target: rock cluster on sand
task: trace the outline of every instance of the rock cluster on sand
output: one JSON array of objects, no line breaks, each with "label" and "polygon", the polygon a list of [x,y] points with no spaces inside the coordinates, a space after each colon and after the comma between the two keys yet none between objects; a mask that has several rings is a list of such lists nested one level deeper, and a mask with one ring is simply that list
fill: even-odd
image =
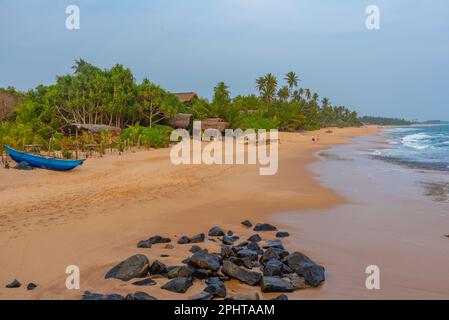
[{"label": "rock cluster on sand", "polygon": [[[276,239],[264,239],[258,234],[251,235],[247,241],[236,242],[240,237],[231,231],[226,232],[217,225],[208,231],[208,236],[221,241],[218,253],[211,252],[196,245],[190,248],[191,256],[183,260],[183,265],[167,266],[159,260],[149,261],[145,255],[139,254],[130,257],[117,265],[107,272],[105,278],[114,278],[126,281],[135,278],[146,278],[132,283],[137,286],[157,285],[155,278],[165,278],[169,281],[162,285],[162,289],[177,293],[186,293],[196,280],[204,283],[205,287],[203,291],[189,298],[193,300],[207,300],[224,298],[238,300],[259,300],[260,298],[256,291],[243,292],[228,296],[225,283],[231,279],[235,279],[249,286],[259,286],[261,291],[265,293],[286,293],[311,287],[318,287],[325,279],[325,269],[300,252],[288,252],[279,238],[289,236],[287,232],[277,232]],[[105,295],[95,293],[85,292],[83,299],[90,300],[150,300],[155,298],[142,292],[138,292],[123,296],[115,294]],[[170,239],[159,236],[155,236],[143,241],[141,248],[148,248],[157,243],[169,243]],[[178,239],[178,244],[197,243],[204,241],[205,235],[201,233],[191,238],[184,236]],[[257,231],[278,231],[276,227],[267,223],[262,224],[258,223],[252,230]],[[274,300],[288,300],[286,294],[278,295]],[[242,226],[251,227],[252,223],[248,221],[243,221]]]}]

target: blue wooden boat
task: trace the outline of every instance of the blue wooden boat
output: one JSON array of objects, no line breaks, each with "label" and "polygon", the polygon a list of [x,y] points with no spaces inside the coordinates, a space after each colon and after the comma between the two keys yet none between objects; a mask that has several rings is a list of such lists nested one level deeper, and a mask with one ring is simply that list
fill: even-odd
[{"label": "blue wooden boat", "polygon": [[80,165],[82,165],[85,159],[79,160],[68,160],[46,157],[29,153],[18,151],[9,147],[4,145],[6,151],[14,161],[18,162],[16,163],[24,162],[28,163],[31,167],[41,168],[51,170],[63,171],[67,171],[71,170]]}]

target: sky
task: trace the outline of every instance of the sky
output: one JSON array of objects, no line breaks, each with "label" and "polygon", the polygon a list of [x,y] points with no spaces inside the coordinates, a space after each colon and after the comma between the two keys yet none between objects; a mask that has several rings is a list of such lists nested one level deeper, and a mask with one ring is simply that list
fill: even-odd
[{"label": "sky", "polygon": [[[106,68],[118,63],[130,68],[138,82],[146,77],[172,92],[193,91],[209,99],[217,82],[224,81],[230,88],[232,95],[256,93],[255,78],[270,72],[277,76],[280,83],[287,72],[294,71],[300,76],[302,86],[329,98],[334,105],[344,105],[363,115],[375,115],[424,120],[435,119],[449,120],[449,1],[445,0],[164,0],[39,0],[0,0],[0,87],[13,86],[21,90],[31,89],[40,84],[54,84],[56,76],[70,73],[75,59],[82,58],[95,65]],[[368,30],[365,25],[368,15],[365,11],[368,5],[377,5],[380,10],[380,30]],[[77,5],[80,10],[80,30],[66,29],[67,5]]]}]

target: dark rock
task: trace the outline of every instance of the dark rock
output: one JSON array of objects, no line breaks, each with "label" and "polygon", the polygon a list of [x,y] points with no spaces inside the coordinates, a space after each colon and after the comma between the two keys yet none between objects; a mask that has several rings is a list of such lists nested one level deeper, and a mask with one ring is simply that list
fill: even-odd
[{"label": "dark rock", "polygon": [[137,247],[140,248],[151,248],[152,246],[152,244],[148,241],[150,240],[142,240],[138,242]]},{"label": "dark rock", "polygon": [[256,231],[277,231],[278,229],[274,226],[270,224],[264,223],[257,223],[253,230]]},{"label": "dark rock", "polygon": [[192,285],[192,279],[188,277],[178,277],[168,282],[160,288],[173,292],[180,293],[185,293]]},{"label": "dark rock", "polygon": [[285,280],[292,284],[293,287],[298,290],[307,288],[306,282],[304,278],[295,273],[291,274],[290,274],[285,278],[283,279]]},{"label": "dark rock", "polygon": [[165,274],[167,273],[167,269],[166,265],[158,260],[155,260],[151,265],[149,271],[149,272],[151,275],[160,274]]},{"label": "dark rock", "polygon": [[277,253],[274,248],[269,248],[263,253],[260,259],[260,263],[263,265],[264,265],[269,261],[273,259],[278,260],[280,259],[279,255]]},{"label": "dark rock", "polygon": [[227,258],[231,257],[231,254],[232,256],[234,252],[233,251],[231,247],[224,245],[222,245],[221,248],[221,255],[223,258]]},{"label": "dark rock", "polygon": [[37,285],[33,283],[29,283],[27,286],[27,290],[32,291],[30,290],[34,290],[37,286]]},{"label": "dark rock", "polygon": [[193,245],[190,249],[189,251],[193,253],[195,253],[202,250],[199,246],[195,245]]},{"label": "dark rock", "polygon": [[227,233],[227,236],[233,236],[234,235],[233,231],[229,230]]},{"label": "dark rock", "polygon": [[164,258],[169,257],[171,256],[167,254],[161,254],[160,257]]},{"label": "dark rock", "polygon": [[317,264],[305,255],[299,252],[294,252],[283,259],[283,262],[299,275],[304,277],[307,283],[312,286],[317,287],[321,282],[325,281],[325,268]]},{"label": "dark rock", "polygon": [[248,271],[244,269],[241,268],[235,264],[229,261],[224,261],[223,266],[221,270],[224,274],[236,279],[240,280],[240,281],[250,285],[253,286],[257,285],[260,282],[261,276],[259,273]]},{"label": "dark rock", "polygon": [[238,266],[242,266],[244,264],[242,259],[234,256],[230,256],[228,260],[233,263],[237,265]]},{"label": "dark rock", "polygon": [[186,236],[183,236],[179,239],[178,239],[177,243],[180,244],[186,244],[190,243],[190,239]]},{"label": "dark rock", "polygon": [[241,258],[242,258],[246,257],[251,259],[253,261],[257,260],[258,253],[255,251],[249,249],[245,249],[237,252],[237,256]]},{"label": "dark rock", "polygon": [[223,236],[225,235],[224,231],[220,228],[216,226],[212,228],[211,228],[208,233],[208,236]]},{"label": "dark rock", "polygon": [[247,246],[247,249],[252,250],[258,253],[259,254],[263,254],[263,251],[259,246],[257,242],[249,242]]},{"label": "dark rock", "polygon": [[284,294],[280,295],[274,298],[270,299],[271,300],[288,300],[288,296]]},{"label": "dark rock", "polygon": [[192,277],[194,272],[195,272],[195,269],[189,266],[170,266],[169,268],[168,266],[167,277],[170,279],[184,277],[188,277],[188,278]]},{"label": "dark rock", "polygon": [[200,233],[200,234],[194,236],[190,238],[190,242],[193,243],[200,243],[204,242],[205,238],[205,234],[204,233]]},{"label": "dark rock", "polygon": [[241,258],[242,263],[244,267],[248,269],[252,269],[253,268],[255,264],[255,260],[250,257],[245,257]]},{"label": "dark rock", "polygon": [[148,241],[152,244],[166,243],[170,243],[171,241],[171,239],[162,237],[158,235],[157,235],[149,238]]},{"label": "dark rock", "polygon": [[190,258],[187,258],[183,260],[182,259],[182,263],[187,264],[189,264],[191,260]]},{"label": "dark rock", "polygon": [[252,227],[252,223],[248,220],[244,220],[246,221],[241,222],[241,224],[249,228]]},{"label": "dark rock", "polygon": [[31,165],[24,161],[23,161],[19,163],[13,168],[20,170],[24,170],[26,171],[33,170],[33,167]]},{"label": "dark rock", "polygon": [[149,261],[146,256],[141,254],[137,254],[128,258],[117,265],[107,272],[104,279],[113,278],[119,279],[123,281],[127,281],[134,278],[140,278],[144,277],[148,274],[149,268]]},{"label": "dark rock", "polygon": [[200,279],[208,279],[208,278],[213,276],[213,272],[209,271],[211,270],[201,269],[196,269],[193,273],[193,277]]},{"label": "dark rock", "polygon": [[276,233],[276,237],[279,238],[283,238],[288,237],[291,235],[287,232],[284,232],[280,231]]},{"label": "dark rock", "polygon": [[268,240],[261,243],[262,247],[262,248],[266,249],[271,248],[284,249],[283,245],[281,240],[277,239],[273,240]]},{"label": "dark rock", "polygon": [[236,250],[238,248],[242,248],[242,249],[247,246],[249,242],[248,241],[245,241],[241,242],[235,246]]},{"label": "dark rock", "polygon": [[21,285],[21,283],[16,279],[15,278],[12,282],[6,285],[6,288],[19,288]]},{"label": "dark rock", "polygon": [[134,292],[136,293],[131,293],[126,296],[125,299],[126,300],[156,300],[158,299],[154,297],[143,292]]},{"label": "dark rock", "polygon": [[292,284],[288,283],[290,282],[284,281],[281,277],[273,276],[263,276],[261,280],[261,288],[262,292],[266,293],[273,292],[291,292],[295,290],[295,289]]},{"label": "dark rock", "polygon": [[197,301],[200,300],[210,300],[214,297],[213,296],[212,294],[208,292],[203,291],[193,296],[189,297],[189,300]]},{"label": "dark rock", "polygon": [[146,279],[137,281],[132,283],[133,285],[140,286],[152,286],[156,284],[157,283],[153,280],[149,278]]},{"label": "dark rock", "polygon": [[223,238],[222,243],[226,245],[233,245],[234,241],[235,243],[235,238],[225,235]]},{"label": "dark rock", "polygon": [[117,294],[111,294],[105,295],[96,293],[92,293],[89,291],[85,291],[81,300],[124,300],[125,298],[124,296]]},{"label": "dark rock", "polygon": [[207,281],[208,286],[203,290],[206,292],[211,293],[214,297],[218,297],[223,298],[226,296],[226,288],[223,281],[218,278],[214,277],[216,278],[209,278]]},{"label": "dark rock", "polygon": [[274,259],[270,259],[266,264],[263,270],[263,275],[266,276],[281,276],[282,274],[282,268],[283,264],[281,261]]},{"label": "dark rock", "polygon": [[248,241],[253,242],[260,242],[262,239],[259,234],[255,234],[251,236],[248,239]]},{"label": "dark rock", "polygon": [[202,251],[198,251],[200,252],[195,253],[190,259],[189,265],[191,265],[197,268],[204,269],[212,270],[213,271],[217,271],[220,267],[220,259],[217,255],[206,253],[208,252]]}]

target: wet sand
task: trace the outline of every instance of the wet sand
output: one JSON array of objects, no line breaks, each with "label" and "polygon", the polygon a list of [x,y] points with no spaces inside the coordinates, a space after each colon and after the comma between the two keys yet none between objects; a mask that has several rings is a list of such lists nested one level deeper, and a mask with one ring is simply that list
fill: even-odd
[{"label": "wet sand", "polygon": [[[189,256],[190,245],[177,245],[176,240],[183,235],[191,236],[217,225],[227,230],[231,229],[243,238],[253,234],[239,223],[244,220],[275,223],[281,230],[289,231],[293,236],[285,241],[290,252],[299,250],[326,267],[328,280],[321,288],[292,293],[289,298],[370,298],[366,291],[355,290],[354,279],[364,281],[364,270],[345,268],[341,261],[345,258],[359,266],[360,251],[372,251],[383,257],[394,255],[385,244],[376,248],[376,241],[368,250],[362,246],[375,217],[368,214],[359,217],[356,210],[341,215],[328,213],[325,209],[343,205],[352,198],[320,185],[317,172],[309,171],[308,166],[317,159],[315,153],[330,146],[349,143],[348,137],[378,134],[378,127],[333,129],[331,135],[321,130],[319,142],[313,145],[310,137],[318,133],[281,133],[278,175],[272,176],[259,176],[257,166],[250,165],[234,166],[174,166],[169,162],[169,149],[147,151],[88,160],[84,166],[70,173],[63,173],[35,170],[28,172],[0,169],[0,299],[79,299],[85,290],[103,293],[127,293],[141,290],[162,299],[184,299],[201,291],[204,285],[197,282],[184,296],[159,289],[167,280],[158,278],[156,286],[142,288],[116,280],[105,280],[104,275],[115,264],[136,253],[145,253],[150,260],[158,259],[168,265],[174,265]],[[135,243],[154,234],[170,237],[175,249],[165,249],[162,243],[150,249],[137,249]],[[81,271],[81,290],[67,290],[65,286],[65,270],[68,265],[78,265]],[[425,255],[431,263],[445,261],[440,255],[444,250],[437,240],[438,248]],[[416,247],[397,247],[408,259],[422,261],[422,256],[415,252]],[[331,235],[336,229],[347,235],[347,240],[336,247],[331,246],[334,240]],[[444,296],[446,292],[430,285],[417,292]],[[231,281],[227,286],[230,293],[253,288]],[[412,214],[406,220],[416,224],[413,235],[421,232],[419,227],[423,218]],[[22,282],[22,288],[7,290],[4,286],[15,278]],[[388,228],[395,222],[387,219],[376,222],[380,228]],[[31,281],[40,285],[35,291],[27,292],[24,286]],[[439,237],[441,224],[434,230],[427,230],[424,235]],[[218,252],[218,244],[208,240],[203,246]],[[438,273],[430,273],[426,276],[436,281],[445,277]],[[290,212],[292,216],[286,220],[275,213]],[[351,185],[351,180],[344,177],[340,184]],[[274,238],[274,233],[263,233],[264,238]],[[408,241],[399,236],[393,239],[401,243]],[[262,298],[270,298],[277,294],[264,294]],[[162,253],[171,257],[160,258]],[[310,214],[309,209],[319,210]],[[387,293],[384,298],[395,296]]]}]

